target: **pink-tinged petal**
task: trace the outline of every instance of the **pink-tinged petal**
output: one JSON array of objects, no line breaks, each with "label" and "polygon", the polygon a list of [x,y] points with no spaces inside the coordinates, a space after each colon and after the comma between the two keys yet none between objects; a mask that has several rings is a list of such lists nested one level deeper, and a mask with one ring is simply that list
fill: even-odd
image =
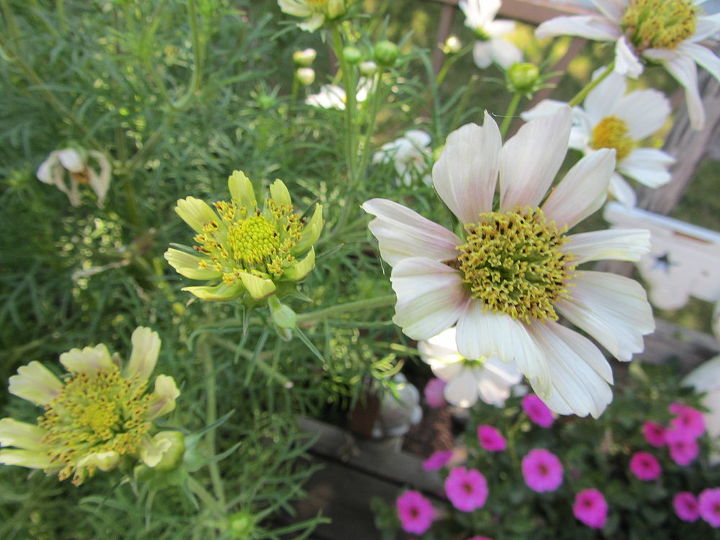
[{"label": "pink-tinged petal", "polygon": [[462,243],[457,236],[443,227],[425,218],[407,207],[386,199],[371,199],[362,205],[363,210],[377,217],[369,223],[369,228],[378,241],[381,255],[392,267],[405,258],[422,257],[437,261],[452,260],[457,257],[456,247]]},{"label": "pink-tinged petal", "polygon": [[514,64],[522,61],[522,52],[513,44],[501,37],[491,38],[490,43],[493,59],[501,66],[506,69]]},{"label": "pink-tinged petal", "polygon": [[[627,89],[626,79],[623,75],[613,72],[597,85],[587,96],[584,102],[584,108],[593,126],[601,121],[604,117],[609,116],[612,110],[625,94]],[[605,68],[599,68],[593,75],[593,80],[600,76]]]},{"label": "pink-tinged petal", "polygon": [[620,34],[619,28],[609,20],[599,16],[579,15],[581,16],[562,16],[551,19],[541,24],[535,31],[535,36],[539,39],[561,35],[570,35],[582,37],[594,40],[614,40],[618,38]]},{"label": "pink-tinged petal", "polygon": [[629,130],[628,135],[635,140],[644,139],[658,130],[665,124],[671,112],[670,102],[661,92],[651,89],[633,91],[620,99],[616,106],[609,113],[625,121]]},{"label": "pink-tinged petal", "polygon": [[533,383],[544,389],[548,384],[547,361],[531,337],[522,323],[505,314],[489,311],[478,301],[472,301],[466,312],[461,316],[457,326],[457,343],[459,352],[466,358],[473,359],[496,357],[502,360],[513,364]]},{"label": "pink-tinged petal", "polygon": [[555,305],[563,316],[594,338],[619,360],[630,361],[633,354],[644,351],[643,336],[654,331],[655,326],[651,307],[648,302],[646,293],[642,286],[634,280],[618,275],[602,272],[587,271],[578,273],[572,280],[571,298],[557,301]]},{"label": "pink-tinged petal", "polygon": [[681,44],[677,50],[682,53],[686,54],[696,61],[699,65],[703,67],[714,77],[720,81],[720,59],[708,48],[698,44],[686,42]]},{"label": "pink-tinged petal", "polygon": [[616,41],[615,56],[615,72],[631,78],[637,78],[643,71],[643,64],[630,46],[625,36],[623,36]]},{"label": "pink-tinged petal", "polygon": [[608,260],[637,261],[650,250],[650,232],[645,229],[608,229],[599,231],[581,233],[568,236],[568,242],[562,247],[562,251],[572,254],[574,263],[581,264],[589,261]]},{"label": "pink-tinged petal", "polygon": [[611,178],[608,190],[609,195],[623,205],[629,208],[634,207],[637,202],[637,198],[635,192],[628,182],[623,179],[621,175],[614,173]]},{"label": "pink-tinged petal", "polygon": [[619,171],[645,185],[652,188],[657,188],[669,182],[673,178],[667,168],[676,162],[673,157],[661,150],[649,148],[639,148],[634,150],[629,156],[619,163],[618,167]]},{"label": "pink-tinged petal", "polygon": [[522,126],[515,136],[508,140],[503,147],[500,156],[500,210],[511,210],[519,206],[537,207],[552,183],[567,153],[569,136],[572,124],[572,112],[570,107],[563,107],[551,116],[535,119]]},{"label": "pink-tinged petal", "polygon": [[596,418],[603,412],[612,399],[612,393],[608,383],[612,383],[612,373],[609,364],[599,349],[585,337],[552,321],[542,324],[534,324],[529,327],[529,331],[548,359],[548,367],[550,374],[551,387],[548,395],[539,395],[551,409],[557,403],[560,413],[566,414],[566,405],[575,415],[582,416],[589,414]]},{"label": "pink-tinged petal", "polygon": [[591,1],[599,11],[603,13],[607,18],[613,21],[619,21],[622,17],[627,6],[627,0],[591,0]]},{"label": "pink-tinged petal", "polygon": [[485,112],[483,126],[468,124],[456,130],[449,135],[444,149],[439,159],[434,165],[432,173],[434,185],[440,197],[462,223],[471,223],[477,221],[479,213],[490,212],[498,174],[501,145],[502,144],[500,132],[494,120]]},{"label": "pink-tinged petal", "polygon": [[542,208],[548,220],[554,220],[558,226],[571,228],[576,224],[599,209],[606,200],[608,186],[615,167],[615,150],[601,149],[584,157],[570,169],[562,181],[551,193]]},{"label": "pink-tinged petal", "polygon": [[35,361],[31,361],[28,365],[19,367],[16,375],[9,377],[8,391],[12,394],[38,405],[43,406],[51,402],[54,398],[58,396],[62,390],[63,386],[62,382],[49,370],[42,363]]},{"label": "pink-tinged petal", "polygon": [[476,66],[481,69],[486,69],[492,64],[493,58],[493,52],[489,41],[476,41],[473,48],[473,60]]},{"label": "pink-tinged petal", "polygon": [[392,285],[397,296],[396,313],[393,321],[402,328],[405,334],[416,340],[428,339],[453,325],[466,309],[468,298],[462,279],[458,271],[439,262],[423,258],[409,258],[401,261],[394,267],[391,276]]}]

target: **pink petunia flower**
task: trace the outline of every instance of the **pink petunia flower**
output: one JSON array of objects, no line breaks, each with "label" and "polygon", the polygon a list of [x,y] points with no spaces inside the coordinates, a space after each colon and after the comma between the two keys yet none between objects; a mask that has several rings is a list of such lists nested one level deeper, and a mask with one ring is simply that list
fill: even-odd
[{"label": "pink petunia flower", "polygon": [[556,490],[563,482],[563,466],[559,459],[552,453],[547,450],[541,449],[533,449],[524,457],[521,464],[523,476],[526,484],[533,490],[537,492],[551,492]]},{"label": "pink petunia flower", "polygon": [[667,429],[663,426],[654,422],[648,421],[643,424],[642,430],[644,437],[648,444],[655,447],[661,447],[666,444],[665,435]]},{"label": "pink petunia flower", "polygon": [[698,520],[700,516],[698,500],[691,492],[677,492],[673,498],[673,507],[677,516],[682,520],[688,522],[693,522]]},{"label": "pink petunia flower", "polygon": [[435,408],[445,406],[447,403],[444,397],[444,390],[447,383],[443,380],[438,378],[432,378],[427,383],[424,389],[424,396],[428,406]]},{"label": "pink petunia flower", "polygon": [[396,501],[396,506],[397,514],[403,530],[408,533],[421,534],[425,533],[430,527],[434,518],[434,510],[431,502],[420,493],[412,490],[404,492]]},{"label": "pink petunia flower", "polygon": [[554,416],[552,412],[542,400],[536,394],[529,394],[522,398],[522,406],[524,411],[535,424],[544,428],[549,428],[554,422]]},{"label": "pink petunia flower", "polygon": [[585,489],[576,495],[573,507],[573,514],[578,520],[589,527],[596,529],[603,528],[607,520],[608,506],[605,498],[601,492],[595,489]]},{"label": "pink petunia flower", "polygon": [[705,422],[702,413],[696,409],[679,403],[672,403],[669,407],[670,412],[676,416],[671,420],[671,424],[674,428],[683,430],[687,434],[697,438],[705,432]]},{"label": "pink petunia flower", "polygon": [[485,504],[488,494],[488,489],[485,477],[478,471],[474,469],[467,469],[463,467],[457,467],[451,471],[445,482],[445,491],[448,498],[456,509],[466,512],[470,512],[478,508],[482,508]]},{"label": "pink petunia flower", "polygon": [[655,480],[660,476],[662,471],[661,466],[656,457],[649,453],[645,452],[636,452],[631,458],[629,465],[630,470],[634,476],[643,481],[651,481]]},{"label": "pink petunia flower", "polygon": [[699,509],[699,513],[703,520],[716,528],[720,527],[720,488],[704,489],[699,495],[698,501]]},{"label": "pink petunia flower", "polygon": [[453,451],[437,451],[432,454],[424,461],[422,466],[425,471],[439,470],[449,462],[453,456]]},{"label": "pink petunia flower", "polygon": [[480,446],[486,450],[494,452],[503,451],[508,447],[505,439],[498,429],[489,425],[480,425],[477,429],[477,434]]},{"label": "pink petunia flower", "polygon": [[666,430],[666,439],[671,458],[677,465],[686,466],[693,462],[699,456],[699,446],[695,437],[691,436],[691,432],[688,432],[683,429],[674,428]]}]

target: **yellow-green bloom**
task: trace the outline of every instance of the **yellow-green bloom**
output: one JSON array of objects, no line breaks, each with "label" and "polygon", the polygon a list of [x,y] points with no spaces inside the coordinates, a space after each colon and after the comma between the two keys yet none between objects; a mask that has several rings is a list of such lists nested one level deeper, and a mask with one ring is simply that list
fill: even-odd
[{"label": "yellow-green bloom", "polygon": [[204,201],[191,197],[179,200],[175,210],[182,219],[196,231],[194,254],[176,249],[166,250],[165,257],[178,273],[191,279],[212,281],[212,285],[183,288],[203,300],[224,301],[249,295],[252,300],[261,300],[275,294],[282,282],[295,282],[304,278],[314,268],[315,256],[313,245],[319,237],[323,224],[322,207],[317,205],[311,218],[307,219],[295,213],[289,192],[282,180],[276,180],[270,187],[270,197],[265,200],[262,209],[258,206],[252,184],[243,172],[234,171],[228,180],[231,202],[221,201],[214,203],[214,209]]},{"label": "yellow-green bloom", "polygon": [[324,24],[326,20],[332,20],[344,15],[347,9],[346,0],[278,0],[278,4],[284,13],[294,16],[304,18],[305,22],[297,24],[302,29],[311,32],[319,28]]},{"label": "yellow-green bloom", "polygon": [[37,360],[19,368],[17,375],[10,377],[9,392],[45,409],[35,425],[8,418],[0,419],[0,446],[11,448],[0,450],[0,463],[44,470],[47,474],[57,474],[60,481],[73,476],[72,484],[79,485],[98,469],[106,471],[114,468],[123,457],[138,458],[151,467],[158,465],[170,447],[163,439],[152,435],[153,420],[172,411],[180,391],[170,376],[159,375],[155,378],[154,391],[148,393],[149,379],[157,361],[161,342],[157,333],[141,326],[133,332],[131,357],[124,366],[117,355],[111,355],[104,344],[67,351],[60,356],[60,362],[69,373],[60,379]]}]

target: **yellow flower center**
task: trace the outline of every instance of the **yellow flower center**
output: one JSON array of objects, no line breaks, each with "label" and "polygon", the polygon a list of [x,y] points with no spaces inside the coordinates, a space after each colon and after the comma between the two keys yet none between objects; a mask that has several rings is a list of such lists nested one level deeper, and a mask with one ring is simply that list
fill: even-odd
[{"label": "yellow flower center", "polygon": [[204,225],[203,232],[193,238],[197,244],[193,247],[208,258],[200,262],[200,268],[210,268],[222,272],[224,282],[228,284],[237,283],[240,271],[263,277],[280,277],[284,271],[295,259],[291,251],[300,238],[303,226],[300,216],[293,212],[292,205],[282,205],[269,198],[266,203],[264,212],[257,208],[248,209],[231,202],[221,201],[214,204],[220,218],[220,223],[213,221]]},{"label": "yellow flower center", "polygon": [[639,52],[649,48],[675,49],[681,42],[695,35],[697,22],[697,10],[693,2],[689,0],[630,0],[630,4],[622,18],[621,23],[626,35],[630,41]]},{"label": "yellow flower center", "polygon": [[521,208],[510,212],[493,212],[480,214],[478,223],[465,224],[466,243],[458,247],[460,254],[458,258],[460,270],[473,298],[480,300],[490,310],[507,314],[528,323],[531,319],[542,320],[558,320],[552,303],[569,292],[566,287],[567,278],[574,268],[571,256],[559,250],[565,241],[563,235],[564,229],[559,229],[554,222],[548,222],[540,208]]},{"label": "yellow flower center", "polygon": [[[85,476],[75,468],[79,460],[92,454],[115,451],[119,455],[136,454],[143,438],[152,426],[146,418],[151,397],[146,392],[146,383],[123,378],[117,366],[91,374],[85,373],[73,373],[65,383],[59,395],[48,404],[44,414],[38,420],[38,424],[47,431],[44,442],[49,448],[48,452],[51,459],[61,469],[58,475],[61,481],[75,473],[74,483],[81,483]],[[91,476],[95,469],[87,471]]]},{"label": "yellow flower center", "polygon": [[614,116],[609,116],[602,119],[595,127],[592,132],[590,142],[590,147],[594,149],[608,148],[616,150],[616,160],[620,161],[630,154],[634,146],[634,142],[628,135],[629,130],[627,124],[619,118]]}]

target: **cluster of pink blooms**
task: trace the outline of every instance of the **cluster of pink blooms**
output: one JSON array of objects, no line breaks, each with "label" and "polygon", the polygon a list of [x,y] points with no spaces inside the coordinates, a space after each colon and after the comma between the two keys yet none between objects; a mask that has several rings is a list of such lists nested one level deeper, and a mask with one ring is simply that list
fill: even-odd
[{"label": "cluster of pink blooms", "polygon": [[671,458],[677,465],[686,466],[693,462],[699,455],[699,446],[697,440],[705,431],[705,423],[702,413],[696,409],[679,403],[673,403],[669,406],[669,410],[674,416],[667,427],[650,421],[643,423],[643,434],[649,445],[659,448],[667,446]]},{"label": "cluster of pink blooms", "polygon": [[447,404],[444,395],[444,391],[446,384],[446,382],[438,378],[432,378],[427,383],[424,389],[424,397],[428,405],[429,406],[434,408],[441,407]]},{"label": "cluster of pink blooms", "polygon": [[690,492],[680,492],[675,495],[673,499],[673,507],[677,516],[682,520],[688,522],[694,522],[701,518],[713,527],[716,528],[720,527],[720,488],[704,489],[697,497]]}]

